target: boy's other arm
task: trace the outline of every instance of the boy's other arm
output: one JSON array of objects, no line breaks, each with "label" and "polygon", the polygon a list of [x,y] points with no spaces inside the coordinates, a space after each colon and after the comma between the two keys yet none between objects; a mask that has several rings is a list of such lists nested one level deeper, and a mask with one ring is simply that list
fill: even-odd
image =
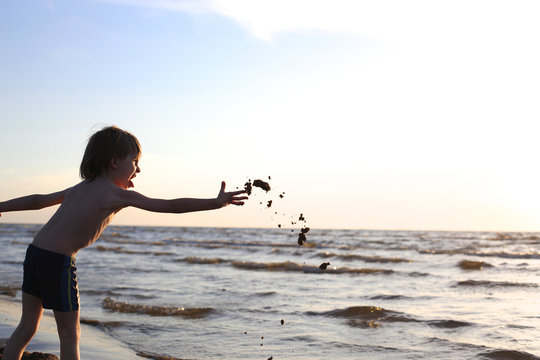
[{"label": "boy's other arm", "polygon": [[48,194],[35,194],[17,198],[2,202],[0,202],[0,217],[2,212],[16,211],[29,210],[36,210],[55,205],[62,203],[65,195],[70,188],[57,192]]},{"label": "boy's other arm", "polygon": [[121,203],[118,208],[130,206],[136,207],[147,211],[167,213],[182,213],[218,209],[230,204],[239,205],[243,205],[247,196],[237,196],[245,192],[245,190],[230,192],[225,192],[225,183],[222,182],[221,190],[216,198],[205,199],[193,198],[180,198],[168,200],[164,199],[149,198],[135,191],[125,190],[121,190]]}]

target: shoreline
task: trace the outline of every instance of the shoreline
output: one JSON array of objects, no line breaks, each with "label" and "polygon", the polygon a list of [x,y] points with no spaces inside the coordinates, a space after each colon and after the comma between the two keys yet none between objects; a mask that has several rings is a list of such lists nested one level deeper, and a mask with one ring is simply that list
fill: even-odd
[{"label": "shoreline", "polygon": [[[81,333],[80,350],[81,358],[87,360],[101,360],[105,359],[112,360],[139,359],[144,359],[125,344],[108,335],[104,332],[93,326],[85,324],[81,322]],[[32,352],[40,352],[60,356],[59,352],[60,348],[55,322],[52,311],[45,309],[37,332],[28,345],[25,351]],[[21,303],[19,299],[14,298],[4,295],[0,295],[0,308],[2,309],[0,315],[0,347],[4,346],[6,340],[8,339],[20,320],[21,310]]]}]

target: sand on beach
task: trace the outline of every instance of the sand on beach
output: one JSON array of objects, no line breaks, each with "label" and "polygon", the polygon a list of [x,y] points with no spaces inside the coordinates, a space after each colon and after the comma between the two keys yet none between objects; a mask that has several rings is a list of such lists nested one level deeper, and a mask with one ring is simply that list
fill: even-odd
[{"label": "sand on beach", "polygon": [[[121,360],[142,358],[124,344],[101,331],[85,324],[81,324],[81,337],[80,348],[81,358],[87,360]],[[56,328],[56,324],[51,310],[45,310],[37,333],[28,345],[26,350],[30,352],[39,352],[51,354],[59,356],[59,341]],[[0,296],[0,340],[0,347],[4,346],[5,342],[9,337],[19,322],[21,313],[21,302],[5,296]]]}]

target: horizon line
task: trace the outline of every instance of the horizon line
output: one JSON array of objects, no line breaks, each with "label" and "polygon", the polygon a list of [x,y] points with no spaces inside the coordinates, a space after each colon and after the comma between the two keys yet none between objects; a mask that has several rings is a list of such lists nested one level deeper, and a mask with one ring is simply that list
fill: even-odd
[{"label": "horizon line", "polygon": [[[540,233],[540,230],[455,230],[433,229],[415,229],[417,228],[405,229],[396,228],[390,229],[362,228],[330,228],[307,226],[312,230],[356,231],[364,231],[411,232],[464,232],[487,233]],[[130,224],[111,224],[106,227],[136,227],[147,228],[151,227],[170,228],[206,228],[229,229],[250,229],[273,230],[298,230],[302,227],[295,228],[291,227],[269,227],[247,226],[211,226],[189,225],[140,225]],[[18,222],[0,222],[0,226],[5,225],[20,225],[43,226],[46,224],[44,223]]]}]

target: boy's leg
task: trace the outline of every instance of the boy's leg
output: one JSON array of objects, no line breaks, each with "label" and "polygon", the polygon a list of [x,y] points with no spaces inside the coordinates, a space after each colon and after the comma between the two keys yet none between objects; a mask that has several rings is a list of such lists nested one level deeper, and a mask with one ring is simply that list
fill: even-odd
[{"label": "boy's leg", "polygon": [[55,311],[54,314],[57,325],[58,332],[60,340],[60,348],[61,360],[80,360],[79,343],[81,332],[79,318],[80,310],[65,312]]},{"label": "boy's leg", "polygon": [[43,308],[40,298],[23,292],[22,295],[22,314],[20,322],[8,341],[4,350],[3,359],[6,360],[19,360],[27,345],[37,330],[43,313]]}]

